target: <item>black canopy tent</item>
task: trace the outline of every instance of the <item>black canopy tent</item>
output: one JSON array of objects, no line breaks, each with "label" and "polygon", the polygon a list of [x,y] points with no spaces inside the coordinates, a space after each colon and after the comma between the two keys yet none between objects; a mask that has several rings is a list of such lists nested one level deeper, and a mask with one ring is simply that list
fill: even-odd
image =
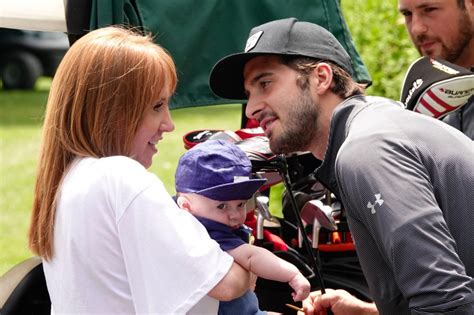
[{"label": "black canopy tent", "polygon": [[68,34],[71,43],[88,31],[109,25],[122,24],[140,27],[154,35],[157,42],[171,53],[177,65],[179,80],[179,86],[171,102],[171,108],[176,108],[220,104],[236,104],[235,100],[222,99],[213,94],[208,85],[208,76],[214,64],[225,55],[241,51],[251,28],[271,20],[290,17],[317,23],[331,31],[350,54],[355,71],[354,77],[358,82],[370,84],[370,76],[355,47],[341,11],[339,0],[211,0],[201,1],[179,0],[162,0],[158,1],[148,0],[68,0],[66,7],[66,21]]}]

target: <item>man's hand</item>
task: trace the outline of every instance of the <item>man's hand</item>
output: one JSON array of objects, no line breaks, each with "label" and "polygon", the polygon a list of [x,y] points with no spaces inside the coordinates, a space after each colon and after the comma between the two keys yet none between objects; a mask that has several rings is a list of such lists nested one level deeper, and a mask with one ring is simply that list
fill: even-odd
[{"label": "man's hand", "polygon": [[[340,290],[326,289],[326,292],[323,296],[320,291],[311,292],[308,298],[303,301],[303,307],[306,315],[325,315],[327,314],[326,310],[330,309],[334,315],[375,315],[379,314],[374,303],[368,303],[360,300],[344,290]],[[300,311],[299,314],[303,314]]]}]

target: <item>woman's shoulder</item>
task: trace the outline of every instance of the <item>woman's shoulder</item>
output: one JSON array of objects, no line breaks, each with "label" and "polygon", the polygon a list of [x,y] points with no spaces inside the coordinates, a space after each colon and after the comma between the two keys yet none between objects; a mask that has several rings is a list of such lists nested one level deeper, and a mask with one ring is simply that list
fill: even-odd
[{"label": "woman's shoulder", "polygon": [[147,171],[140,163],[133,159],[125,156],[111,156],[109,157],[104,157],[100,158],[88,157],[79,158],[76,162],[77,168],[98,169],[104,171],[108,171],[112,170],[117,171]]},{"label": "woman's shoulder", "polygon": [[118,156],[114,156],[104,157],[96,159],[98,163],[104,166],[115,168],[129,167],[134,168],[145,169],[140,163],[133,159],[125,156],[117,155]]},{"label": "woman's shoulder", "polygon": [[104,207],[115,213],[114,215],[117,219],[121,217],[130,204],[145,192],[150,191],[153,196],[160,196],[166,193],[163,183],[159,180],[157,176],[147,170],[139,163],[132,159],[122,156],[112,156],[114,157],[95,158],[89,157],[79,158],[74,161],[65,178],[61,190],[62,198],[71,199],[79,198],[83,203],[90,202],[93,204],[100,204]]},{"label": "woman's shoulder", "polygon": [[94,158],[88,157],[79,159],[74,167],[75,171],[84,174],[82,175],[89,174],[88,176],[104,179],[110,182],[123,183],[133,183],[133,185],[140,184],[139,186],[147,185],[158,182],[161,182],[156,175],[153,174],[148,171],[137,161],[128,157],[122,156],[110,156],[112,157]]}]

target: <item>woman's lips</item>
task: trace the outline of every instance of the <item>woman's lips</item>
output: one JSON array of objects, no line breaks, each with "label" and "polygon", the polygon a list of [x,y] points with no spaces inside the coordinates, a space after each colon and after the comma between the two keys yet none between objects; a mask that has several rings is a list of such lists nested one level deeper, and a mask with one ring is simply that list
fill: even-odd
[{"label": "woman's lips", "polygon": [[154,153],[157,153],[158,151],[157,146],[156,148],[156,144],[154,144],[150,142],[149,141],[149,146]]},{"label": "woman's lips", "polygon": [[158,140],[152,140],[148,142],[148,144],[152,149],[155,153],[158,152],[157,147],[157,145],[161,139],[156,139]]}]

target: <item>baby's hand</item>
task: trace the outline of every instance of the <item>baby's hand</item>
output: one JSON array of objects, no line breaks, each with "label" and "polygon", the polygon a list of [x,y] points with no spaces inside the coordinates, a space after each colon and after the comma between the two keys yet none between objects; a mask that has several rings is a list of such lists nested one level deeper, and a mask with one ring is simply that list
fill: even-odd
[{"label": "baby's hand", "polygon": [[310,290],[310,284],[308,280],[300,273],[298,273],[290,280],[289,284],[293,289],[295,292],[292,293],[293,300],[296,301],[301,301],[305,299],[309,296]]}]

